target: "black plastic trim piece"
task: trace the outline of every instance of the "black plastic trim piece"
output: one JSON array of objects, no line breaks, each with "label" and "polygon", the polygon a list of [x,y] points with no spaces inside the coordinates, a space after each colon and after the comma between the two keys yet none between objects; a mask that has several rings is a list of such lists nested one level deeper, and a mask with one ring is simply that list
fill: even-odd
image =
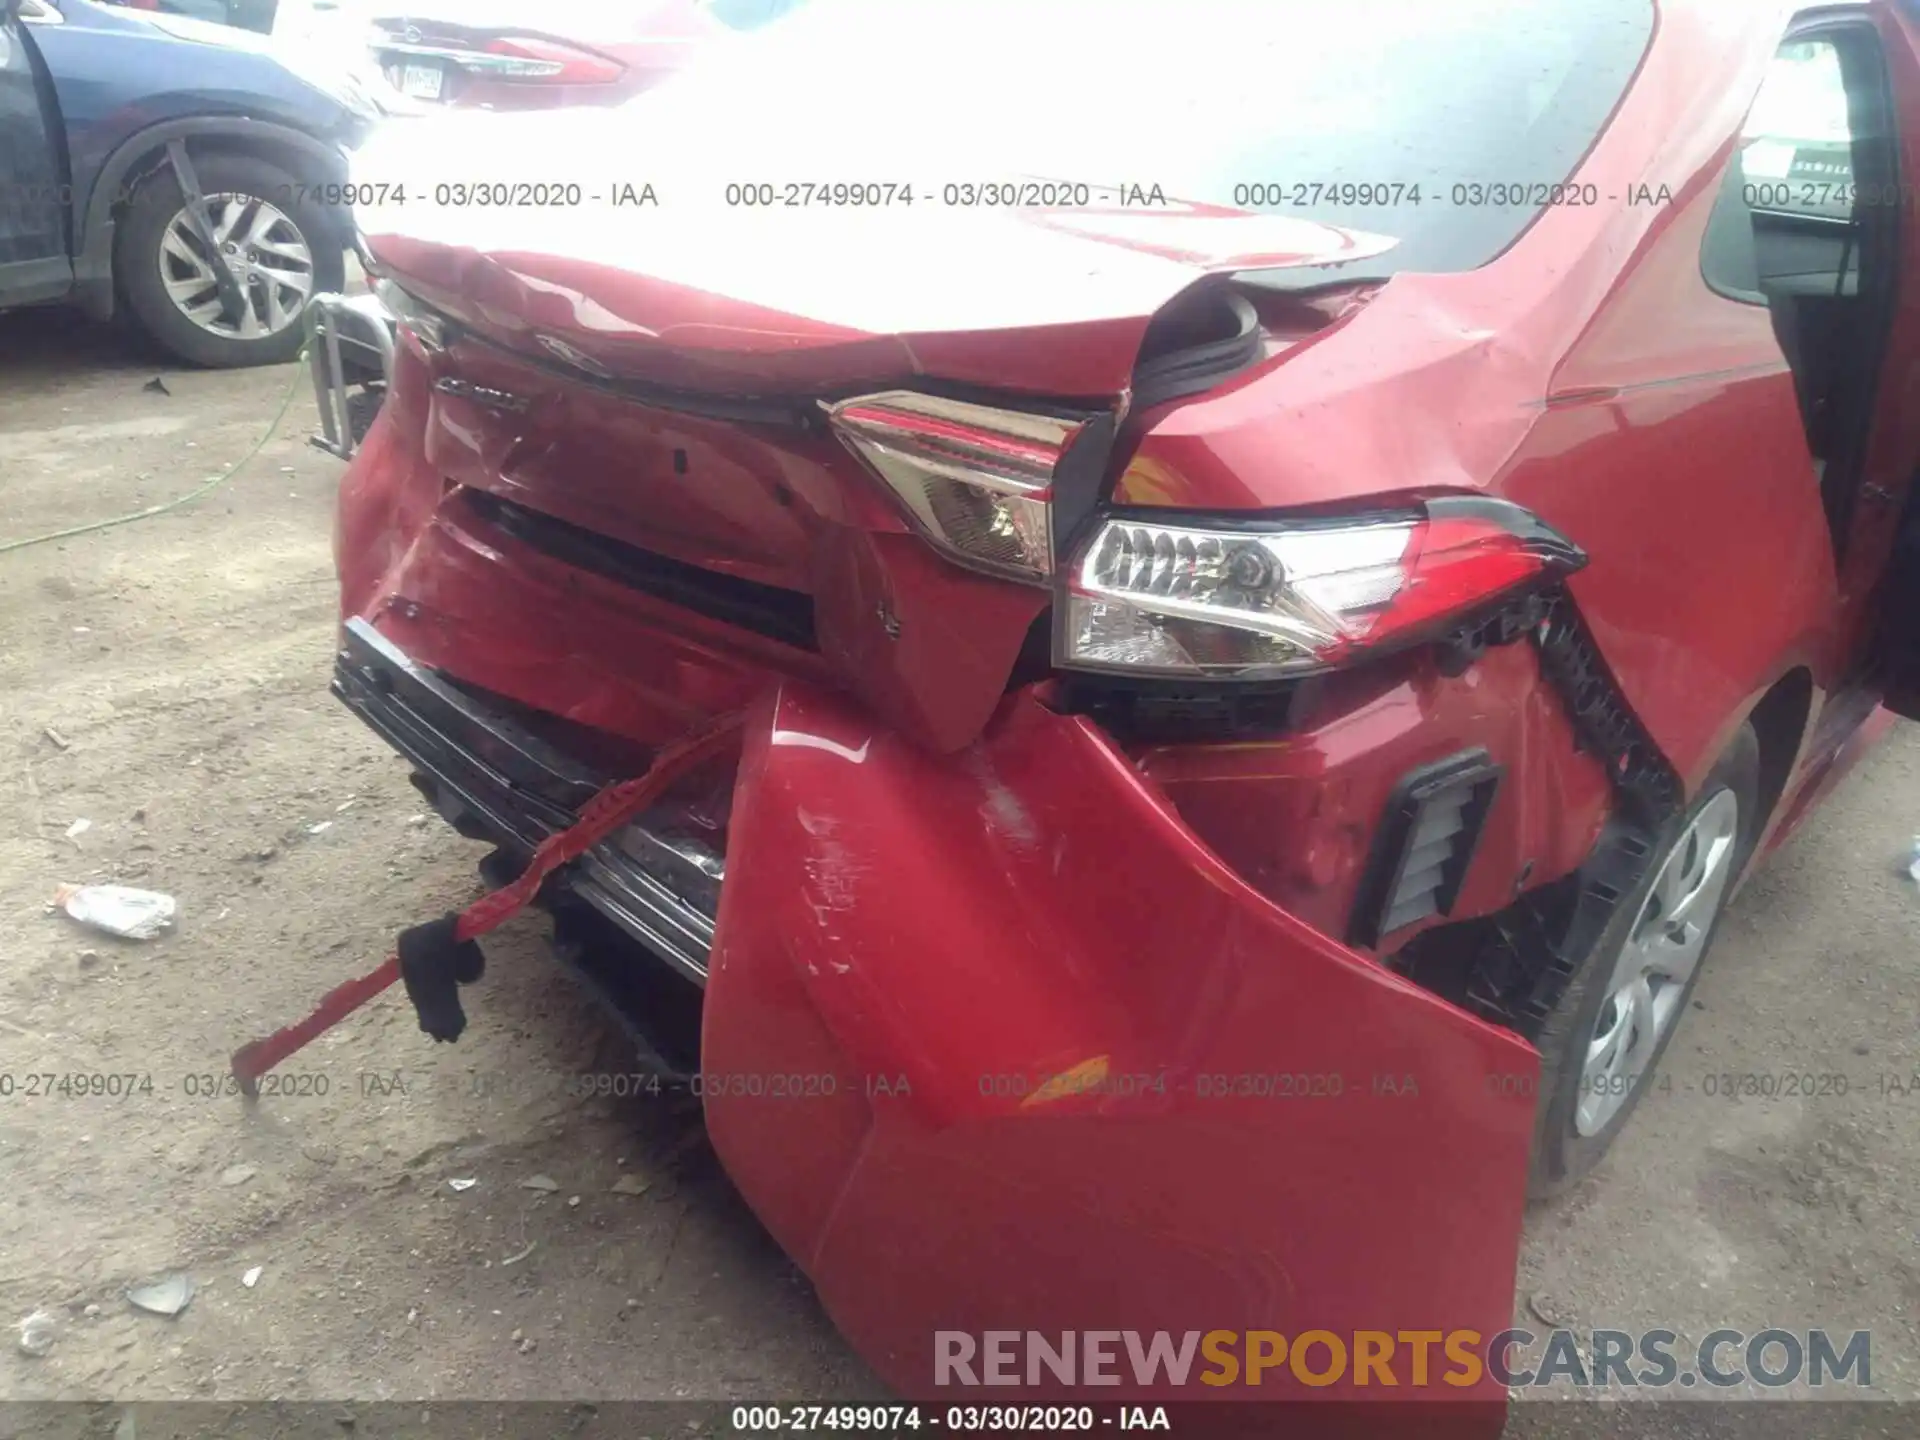
[{"label": "black plastic trim piece", "polygon": [[1487,650],[1518,643],[1531,637],[1550,612],[1551,594],[1540,590],[1530,590],[1508,598],[1491,611],[1473,615],[1434,642],[1436,664],[1441,673],[1449,677],[1463,675]]},{"label": "black plastic trim piece", "polygon": [[1084,531],[1089,528],[1103,498],[1120,421],[1115,412],[1105,412],[1088,419],[1074,435],[1061,459],[1055,465],[1051,489],[1051,525],[1056,569],[1063,568],[1071,558]]},{"label": "black plastic trim piece", "polygon": [[1240,742],[1281,735],[1291,728],[1304,687],[1312,684],[1316,677],[1260,682],[1170,678],[1127,679],[1101,671],[1059,671],[1058,707],[1062,713],[1087,715],[1124,743],[1168,744]]},{"label": "black plastic trim piece", "polygon": [[1473,861],[1504,770],[1478,747],[1411,771],[1402,777],[1389,796],[1357,894],[1347,938],[1351,945],[1373,949],[1379,944],[1403,878],[1421,820],[1437,800],[1466,791],[1461,813],[1462,827],[1454,839],[1444,865],[1442,882],[1434,897],[1435,914],[1449,915]]},{"label": "black plastic trim piece", "polygon": [[818,650],[811,596],[712,571],[669,558],[484,492],[467,490],[466,502],[476,517],[549,556],[667,602],[761,635],[801,650]]},{"label": "black plastic trim piece", "polygon": [[1619,905],[1638,888],[1684,800],[1684,783],[1627,703],[1570,596],[1562,589],[1546,595],[1532,633],[1543,675],[1561,696],[1581,748],[1595,755],[1608,773],[1617,805],[1591,855],[1567,881],[1530,893],[1485,923],[1485,934],[1478,936],[1463,1002],[1472,1012],[1532,1039],[1554,1010],[1573,975],[1595,949]]},{"label": "black plastic trim piece", "polygon": [[1533,633],[1543,673],[1562,697],[1583,746],[1603,761],[1628,820],[1656,834],[1680,808],[1685,789],[1679,776],[1629,706],[1570,596],[1563,588],[1547,597],[1544,614]]},{"label": "black plastic trim piece", "polygon": [[[1496,916],[1476,956],[1464,1001],[1472,1013],[1534,1039],[1582,963],[1594,951],[1621,903],[1638,888],[1657,849],[1657,836],[1618,815],[1606,824],[1592,854],[1566,885],[1550,887],[1551,895],[1526,897]],[[1553,901],[1570,907],[1560,914]]]},{"label": "black plastic trim piece", "polygon": [[[1188,291],[1155,316],[1142,343],[1143,359],[1136,364],[1132,385],[1135,406],[1141,410],[1208,391],[1256,362],[1263,353],[1262,333],[1257,310],[1247,298],[1223,286],[1203,284],[1200,288]],[[1203,305],[1234,326],[1227,334],[1153,353],[1168,331],[1202,317]]]}]

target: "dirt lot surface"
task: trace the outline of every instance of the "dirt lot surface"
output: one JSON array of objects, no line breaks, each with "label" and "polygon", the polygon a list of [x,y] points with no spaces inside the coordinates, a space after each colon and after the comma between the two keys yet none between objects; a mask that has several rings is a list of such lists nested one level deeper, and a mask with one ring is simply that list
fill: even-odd
[{"label": "dirt lot surface", "polygon": [[[50,1311],[55,1338],[44,1357],[0,1352],[0,1398],[367,1400],[878,1397],[884,1392],[838,1339],[805,1284],[727,1186],[691,1115],[656,1101],[574,1101],[554,1088],[560,1076],[621,1068],[619,1048],[543,950],[544,919],[520,920],[495,944],[461,1044],[433,1047],[397,993],[369,1007],[285,1067],[294,1088],[249,1110],[221,1084],[234,1045],[303,1013],[323,989],[375,964],[397,929],[471,900],[479,848],[426,819],[399,762],[327,695],[334,608],[328,533],[338,462],[304,446],[312,405],[294,370],[180,374],[139,356],[123,338],[49,314],[0,317],[0,542],[160,504],[248,454],[296,383],[285,422],[232,483],[190,507],[117,529],[0,556],[0,1072],[16,1078],[0,1109],[0,1322]],[[1885,1094],[1877,1077],[1920,1071],[1914,1021],[1920,891],[1901,871],[1920,813],[1920,731],[1902,727],[1740,899],[1656,1093],[1598,1179],[1532,1221],[1515,1309],[1522,1323],[1706,1332],[1716,1327],[1872,1329],[1875,1389],[1920,1397],[1920,1095]],[[46,909],[56,883],[90,879],[151,886],[179,897],[179,925],[155,944],[116,943]],[[1848,1093],[1727,1100],[1723,1076],[1844,1075]],[[174,1270],[192,1275],[199,1293],[173,1321],[131,1310],[125,1287]],[[25,1091],[42,1074],[124,1076],[122,1097]]]},{"label": "dirt lot surface", "polygon": [[[525,918],[489,949],[489,977],[468,1002],[475,1021],[458,1046],[433,1046],[396,990],[286,1065],[283,1093],[250,1110],[219,1087],[232,1048],[307,1011],[322,990],[376,964],[397,929],[472,900],[481,848],[426,820],[401,763],[328,695],[335,602],[328,545],[337,461],[304,445],[313,410],[302,388],[278,434],[231,484],[190,508],[109,532],[0,557],[0,1072],[151,1076],[152,1089],[122,1099],[64,1096],[0,1099],[0,1313],[8,1322],[44,1306],[60,1318],[54,1349],[41,1360],[0,1354],[0,1392],[26,1397],[703,1397],[856,1394],[876,1389],[821,1316],[808,1288],[725,1185],[692,1117],[650,1100],[571,1100],[561,1077],[622,1068],[595,1014],[544,951],[545,919]],[[183,493],[254,447],[296,375],[294,367],[239,373],[163,373],[108,333],[54,333],[43,316],[0,320],[0,541],[138,509]],[[175,894],[181,913],[172,935],[146,945],[97,936],[44,908],[56,883],[111,879]],[[179,1269],[203,1287],[178,1321],[133,1312],[121,1294],[130,1283]],[[653,1182],[644,1195],[611,1193],[629,1175]]]}]

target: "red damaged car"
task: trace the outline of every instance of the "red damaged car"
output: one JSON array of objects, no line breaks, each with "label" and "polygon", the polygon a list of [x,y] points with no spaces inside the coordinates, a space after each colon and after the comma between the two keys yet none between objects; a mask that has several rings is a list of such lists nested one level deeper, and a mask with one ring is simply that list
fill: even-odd
[{"label": "red damaged car", "polygon": [[745,714],[740,745],[546,887],[562,954],[621,1017],[651,1065],[702,1092],[717,1155],[855,1346],[902,1392],[939,1395],[938,1332],[1500,1330],[1508,1321],[1523,1202],[1587,1173],[1621,1129],[1680,1019],[1718,917],[1750,863],[1788,833],[1867,736],[1877,707],[1920,704],[1920,525],[1907,501],[1920,450],[1920,7],[1907,0],[1786,9],[1691,0],[1391,0],[1364,24],[1326,4],[822,1],[618,109],[397,128],[356,157],[356,178],[579,184],[584,199],[544,206],[393,205],[359,212],[369,259],[406,307],[389,398],[340,491],[341,698],[403,753],[442,813],[513,866],[605,784],[724,715]]}]

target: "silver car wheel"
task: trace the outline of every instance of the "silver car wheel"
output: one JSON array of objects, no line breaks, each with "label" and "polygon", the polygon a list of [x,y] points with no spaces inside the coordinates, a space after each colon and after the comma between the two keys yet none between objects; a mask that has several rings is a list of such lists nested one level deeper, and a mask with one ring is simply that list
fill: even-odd
[{"label": "silver car wheel", "polygon": [[159,259],[163,287],[176,308],[199,328],[224,338],[248,340],[270,337],[298,322],[314,289],[313,255],[304,234],[284,212],[259,197],[232,193],[206,196],[214,242],[240,286],[244,303],[238,319],[228,316],[220,298],[212,259],[188,208],[183,207],[168,224],[162,236]]},{"label": "silver car wheel", "polygon": [[1666,855],[1619,954],[1587,1046],[1573,1128],[1586,1138],[1604,1130],[1644,1081],[1663,1037],[1677,1020],[1686,991],[1729,887],[1739,834],[1739,804],[1733,790],[1721,790],[1696,813]]}]

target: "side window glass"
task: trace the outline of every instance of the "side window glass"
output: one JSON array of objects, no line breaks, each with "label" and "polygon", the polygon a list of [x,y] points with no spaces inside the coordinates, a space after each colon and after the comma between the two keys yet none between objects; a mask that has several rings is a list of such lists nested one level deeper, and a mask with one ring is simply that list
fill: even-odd
[{"label": "side window glass", "polygon": [[1855,192],[1848,96],[1838,49],[1830,40],[1791,41],[1778,51],[1745,127],[1739,156],[1744,198],[1756,211],[1850,221]]},{"label": "side window glass", "polygon": [[1748,116],[1707,228],[1702,251],[1702,278],[1727,298],[1764,306],[1791,375],[1838,551],[1843,543],[1900,275],[1898,242],[1903,184],[1884,54],[1872,25],[1841,19],[1789,38],[1777,51]]},{"label": "side window glass", "polygon": [[1703,270],[1709,283],[1723,294],[1755,303],[1766,303],[1775,287],[1798,277],[1805,286],[1817,286],[1823,276],[1829,289],[1847,282],[1841,266],[1856,259],[1847,243],[1861,196],[1855,166],[1848,85],[1839,47],[1832,38],[1790,40],[1777,52],[1751,110],[1710,224],[1703,251]]}]

